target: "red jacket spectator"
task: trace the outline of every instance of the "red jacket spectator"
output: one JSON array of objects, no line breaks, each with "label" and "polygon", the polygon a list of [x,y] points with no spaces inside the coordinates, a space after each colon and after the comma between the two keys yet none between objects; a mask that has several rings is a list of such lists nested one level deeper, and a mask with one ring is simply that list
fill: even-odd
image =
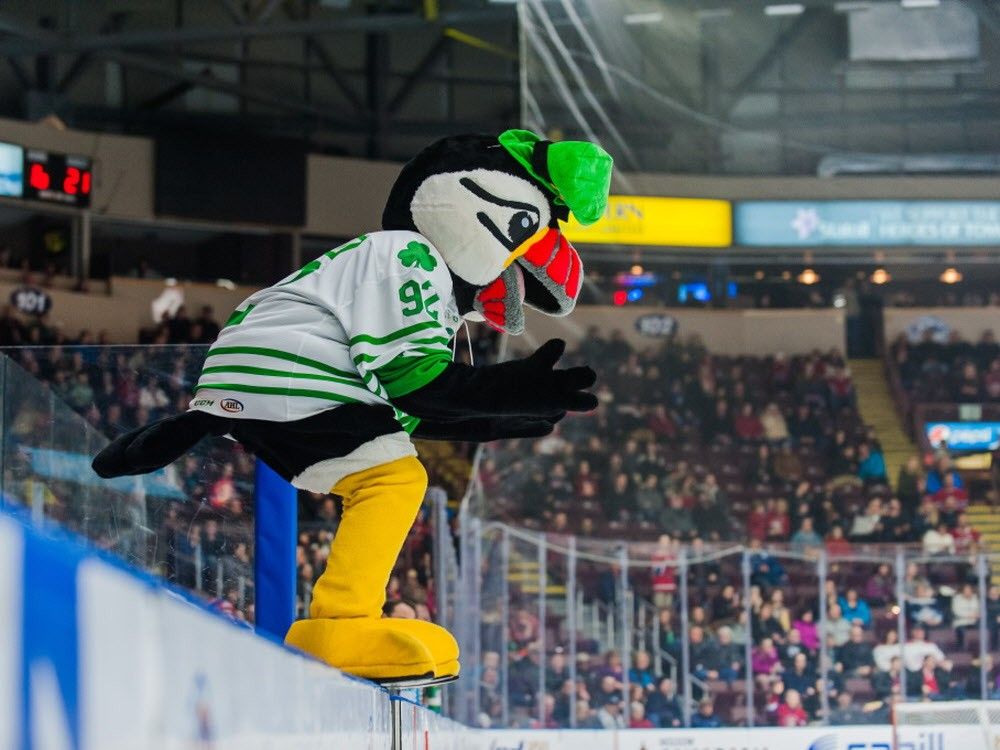
[{"label": "red jacket spectator", "polygon": [[782,703],[778,708],[776,713],[777,725],[782,727],[789,726],[805,726],[808,720],[808,716],[800,704],[793,708],[786,703]]}]

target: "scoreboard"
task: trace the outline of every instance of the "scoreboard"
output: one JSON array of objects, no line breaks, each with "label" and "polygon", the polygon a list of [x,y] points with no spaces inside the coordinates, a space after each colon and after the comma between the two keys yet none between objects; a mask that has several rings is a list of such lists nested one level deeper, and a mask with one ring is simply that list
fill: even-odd
[{"label": "scoreboard", "polygon": [[59,203],[81,208],[89,207],[92,185],[92,163],[89,158],[55,153],[37,149],[26,149],[24,161],[24,181],[23,198]]},{"label": "scoreboard", "polygon": [[87,157],[62,154],[34,148],[28,149],[14,144],[0,143],[0,195],[61,204],[78,208],[86,208],[90,206],[93,178],[92,160]]}]

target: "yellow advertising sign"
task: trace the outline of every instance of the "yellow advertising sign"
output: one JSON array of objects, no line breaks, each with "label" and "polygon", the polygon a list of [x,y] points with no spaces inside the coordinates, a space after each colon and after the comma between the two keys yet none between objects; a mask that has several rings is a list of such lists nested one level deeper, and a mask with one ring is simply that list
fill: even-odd
[{"label": "yellow advertising sign", "polygon": [[571,218],[564,226],[564,233],[571,242],[585,244],[653,245],[688,247],[729,247],[732,243],[732,216],[731,203],[725,200],[611,195],[604,217],[594,224],[584,227]]}]

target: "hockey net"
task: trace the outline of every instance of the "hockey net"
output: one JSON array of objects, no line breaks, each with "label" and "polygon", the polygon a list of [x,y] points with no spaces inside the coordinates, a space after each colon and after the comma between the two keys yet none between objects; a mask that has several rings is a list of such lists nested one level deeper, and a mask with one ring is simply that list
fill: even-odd
[{"label": "hockey net", "polygon": [[925,702],[897,703],[893,712],[893,738],[894,750],[942,750],[945,730],[949,736],[949,745],[955,744],[951,739],[952,735],[960,734],[960,746],[965,750],[1000,750],[1000,701],[937,701]]}]

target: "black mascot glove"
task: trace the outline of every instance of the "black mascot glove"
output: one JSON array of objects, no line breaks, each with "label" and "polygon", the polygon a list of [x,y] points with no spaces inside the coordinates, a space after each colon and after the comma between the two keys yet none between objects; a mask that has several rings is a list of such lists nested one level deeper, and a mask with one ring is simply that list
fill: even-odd
[{"label": "black mascot glove", "polygon": [[564,411],[550,417],[535,418],[518,416],[508,417],[485,417],[439,422],[422,420],[412,435],[416,438],[434,440],[448,440],[480,443],[503,439],[543,437],[551,433],[558,422],[566,415]]},{"label": "black mascot glove", "polygon": [[129,432],[115,439],[94,458],[92,465],[96,473],[103,478],[147,473],[168,465],[182,456],[203,438],[209,435],[222,435],[229,431],[229,420],[198,411],[191,411],[183,414],[167,418]]},{"label": "black mascot glove", "polygon": [[552,338],[527,358],[485,367],[475,367],[453,363],[431,382],[417,390],[393,400],[394,405],[411,415],[433,421],[445,421],[477,416],[521,416],[533,418],[550,418],[567,411],[584,412],[592,410],[598,405],[596,397],[587,391],[596,381],[596,373],[590,367],[577,367],[561,370],[553,368],[565,351],[565,341]]}]

